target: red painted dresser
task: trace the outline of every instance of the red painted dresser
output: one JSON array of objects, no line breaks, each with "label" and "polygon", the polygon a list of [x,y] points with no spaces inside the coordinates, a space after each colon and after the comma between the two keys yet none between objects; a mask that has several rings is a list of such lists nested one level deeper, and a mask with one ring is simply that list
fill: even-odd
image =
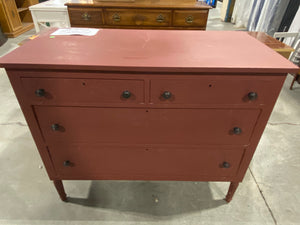
[{"label": "red painted dresser", "polygon": [[90,37],[78,36],[58,36],[49,39],[50,32],[43,34],[0,59],[0,63],[6,70],[50,178],[54,183],[62,200],[67,200],[61,180],[169,180],[192,181],[227,181],[232,182],[225,200],[230,201],[238,185],[244,176],[280,91],[287,72],[297,72],[299,68],[246,33],[239,32],[141,30],[118,30],[103,29],[95,36]]}]

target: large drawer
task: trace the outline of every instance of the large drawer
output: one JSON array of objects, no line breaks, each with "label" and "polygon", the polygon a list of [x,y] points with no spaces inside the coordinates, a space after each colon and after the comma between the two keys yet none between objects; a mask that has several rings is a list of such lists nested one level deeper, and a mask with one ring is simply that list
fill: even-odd
[{"label": "large drawer", "polygon": [[68,11],[71,25],[74,26],[98,26],[103,24],[102,13],[102,9],[82,8],[68,8]]},{"label": "large drawer", "polygon": [[214,144],[215,145],[244,145],[248,144],[260,111],[259,109],[247,110],[215,109],[152,109],[130,108],[92,108],[70,107],[56,107],[36,106],[34,109],[44,137],[47,143],[87,143],[128,144],[152,144],[189,145]]},{"label": "large drawer", "polygon": [[124,26],[170,26],[171,24],[171,10],[153,10],[133,9],[106,9],[104,13],[105,17],[105,22],[107,25]]},{"label": "large drawer", "polygon": [[192,27],[194,26],[201,27],[205,28],[206,26],[208,14],[208,10],[196,10],[198,11],[192,10],[175,10],[173,14],[173,26],[182,26],[187,27],[191,26]]},{"label": "large drawer", "polygon": [[[26,93],[27,97],[32,104],[55,105],[98,105],[102,103],[144,103],[144,80],[117,80],[95,79],[77,79],[55,78],[22,78],[21,81]],[[129,95],[125,95],[129,93]]]},{"label": "large drawer", "polygon": [[233,177],[237,172],[244,150],[243,148],[232,148],[228,149],[224,148],[197,148],[187,149],[158,147],[152,148],[147,148],[128,146],[124,147],[108,146],[103,145],[83,144],[85,145],[54,146],[49,148],[55,169],[61,179],[97,179],[144,180],[203,180],[207,179],[214,180],[223,180],[229,177]]},{"label": "large drawer", "polygon": [[205,76],[193,79],[151,79],[150,102],[154,104],[212,104],[210,105],[216,104],[220,105],[229,104],[258,105],[272,102],[278,94],[278,88],[273,88],[280,84],[281,80],[272,78],[263,78],[257,77],[247,78],[235,76]]}]

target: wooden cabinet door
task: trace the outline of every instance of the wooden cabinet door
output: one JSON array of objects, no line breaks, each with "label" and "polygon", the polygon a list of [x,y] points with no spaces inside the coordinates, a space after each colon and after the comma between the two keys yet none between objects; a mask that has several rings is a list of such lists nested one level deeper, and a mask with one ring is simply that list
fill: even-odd
[{"label": "wooden cabinet door", "polygon": [[[9,30],[9,32],[14,31],[18,29],[22,28],[22,23],[18,14],[17,8],[16,4],[14,0],[3,0],[4,9],[6,13],[6,20],[8,24]],[[3,31],[6,32],[8,31]]]}]

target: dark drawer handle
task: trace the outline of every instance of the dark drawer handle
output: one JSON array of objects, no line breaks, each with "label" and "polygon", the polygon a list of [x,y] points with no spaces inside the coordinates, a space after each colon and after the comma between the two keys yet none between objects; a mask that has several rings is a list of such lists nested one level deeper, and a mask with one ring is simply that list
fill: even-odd
[{"label": "dark drawer handle", "polygon": [[242,129],[238,127],[234,127],[233,129],[233,133],[238,135],[239,134],[243,133],[242,132]]},{"label": "dark drawer handle", "polygon": [[113,16],[113,20],[116,22],[120,22],[121,20],[121,18],[119,14],[115,13]]},{"label": "dark drawer handle", "polygon": [[187,16],[185,19],[186,23],[191,24],[193,23],[193,16]]},{"label": "dark drawer handle", "polygon": [[160,14],[160,15],[157,16],[156,21],[159,23],[163,23],[165,21],[165,17],[164,16]]},{"label": "dark drawer handle", "polygon": [[222,163],[222,167],[225,168],[230,168],[231,167],[230,163],[229,163],[225,161],[225,162]]},{"label": "dark drawer handle", "polygon": [[82,18],[84,21],[88,21],[91,20],[91,15],[89,15],[89,14],[85,12],[86,13],[82,14]]},{"label": "dark drawer handle", "polygon": [[249,92],[248,95],[249,100],[251,100],[252,101],[257,99],[258,95],[256,92]]},{"label": "dark drawer handle", "polygon": [[63,164],[66,168],[67,167],[71,166],[71,162],[68,160],[67,160],[63,162]]},{"label": "dark drawer handle", "polygon": [[46,92],[45,91],[44,89],[38,89],[35,91],[35,95],[39,97],[44,97]]},{"label": "dark drawer handle", "polygon": [[131,92],[127,90],[122,93],[122,97],[127,99],[131,97]]},{"label": "dark drawer handle", "polygon": [[58,124],[53,124],[52,123],[51,128],[53,131],[58,131],[60,129],[60,125]]},{"label": "dark drawer handle", "polygon": [[163,98],[166,99],[170,99],[172,97],[172,93],[168,91],[165,91],[162,95]]}]

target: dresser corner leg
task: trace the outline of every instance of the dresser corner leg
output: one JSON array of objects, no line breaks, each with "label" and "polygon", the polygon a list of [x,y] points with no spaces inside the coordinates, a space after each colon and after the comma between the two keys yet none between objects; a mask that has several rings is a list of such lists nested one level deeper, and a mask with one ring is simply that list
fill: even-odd
[{"label": "dresser corner leg", "polygon": [[239,182],[231,182],[229,188],[228,192],[225,199],[228,203],[232,200],[234,194],[239,184]]},{"label": "dresser corner leg", "polygon": [[53,180],[54,185],[62,201],[67,201],[67,195],[66,195],[62,181],[63,180]]}]

